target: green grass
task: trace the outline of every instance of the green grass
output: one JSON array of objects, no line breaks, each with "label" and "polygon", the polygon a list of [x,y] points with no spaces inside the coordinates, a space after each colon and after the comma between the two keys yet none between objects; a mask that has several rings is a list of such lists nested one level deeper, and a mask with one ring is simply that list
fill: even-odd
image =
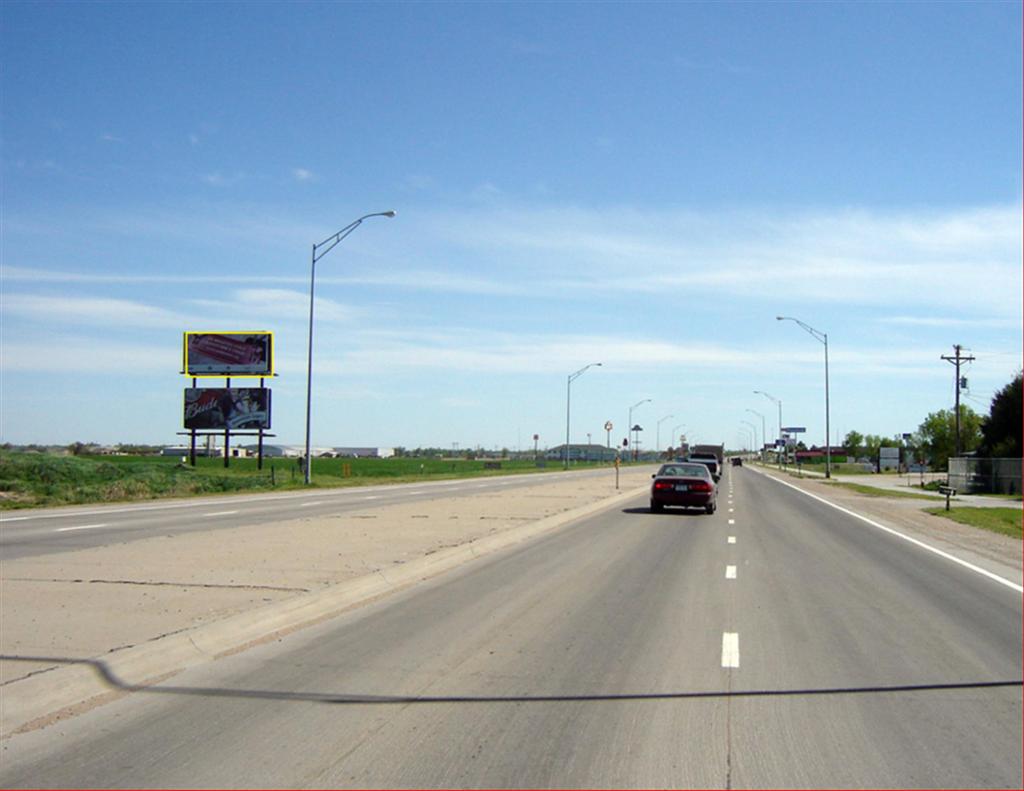
[{"label": "green grass", "polygon": [[841,488],[856,492],[867,496],[893,498],[927,499],[934,502],[937,498],[931,495],[912,492],[905,492],[846,482],[830,481],[822,481],[827,485]]},{"label": "green grass", "polygon": [[998,507],[986,508],[956,507],[947,512],[944,507],[923,509],[928,513],[953,520],[959,523],[1002,534],[1018,539],[1022,539],[1022,511],[1017,508]]},{"label": "green grass", "polygon": [[[264,459],[264,470],[257,469],[257,459],[231,458],[229,468],[223,467],[223,458],[197,458],[196,468],[181,464],[178,457],[104,456],[65,456],[0,450],[0,509],[64,505],[304,488],[302,472],[295,459]],[[556,472],[563,468],[559,462],[549,461],[547,467],[539,469],[533,460],[502,460],[500,470],[485,469],[483,460],[423,458],[359,459],[339,459],[313,460],[313,486],[326,488],[523,473]],[[574,464],[571,469],[602,466],[596,463]]]}]

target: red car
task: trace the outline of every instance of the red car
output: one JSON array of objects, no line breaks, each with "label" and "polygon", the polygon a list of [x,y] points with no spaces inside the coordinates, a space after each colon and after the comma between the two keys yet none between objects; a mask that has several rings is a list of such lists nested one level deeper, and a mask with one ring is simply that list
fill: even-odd
[{"label": "red car", "polygon": [[703,508],[709,515],[715,512],[717,505],[717,486],[708,467],[700,463],[675,462],[663,465],[653,477],[650,498],[650,512],[655,513],[661,512],[665,506],[676,506],[696,508]]}]

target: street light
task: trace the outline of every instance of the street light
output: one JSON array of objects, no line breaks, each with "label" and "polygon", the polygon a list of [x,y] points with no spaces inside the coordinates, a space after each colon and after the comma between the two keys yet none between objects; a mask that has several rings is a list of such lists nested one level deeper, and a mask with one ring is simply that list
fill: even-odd
[{"label": "street light", "polygon": [[393,210],[365,215],[354,221],[320,243],[312,245],[310,292],[309,327],[307,370],[307,389],[304,478],[306,486],[311,483],[311,386],[313,345],[314,296],[315,273],[315,266],[318,260],[325,255],[352,232],[366,219],[373,217],[384,217],[393,218],[397,213]]},{"label": "street light", "polygon": [[603,364],[599,362],[590,364],[575,372],[569,375],[567,379],[567,403],[566,436],[564,469],[568,470],[569,464],[570,428],[570,404],[571,386],[572,382],[583,374],[587,370],[591,367],[599,367]]},{"label": "street light", "polygon": [[[761,412],[748,408],[744,410],[760,417],[762,426],[761,436],[762,442],[758,455],[760,457],[763,450],[763,446],[766,441],[765,421],[765,417]],[[755,444],[756,442],[756,436],[755,438]]]},{"label": "street light", "polygon": [[824,345],[825,379],[825,412],[826,434],[825,440],[826,444],[826,478],[831,478],[830,430],[829,384],[828,349],[828,335],[816,329],[793,317],[776,316],[776,320],[783,321],[788,320],[796,323],[813,337]]},{"label": "street light", "polygon": [[675,416],[671,414],[665,416],[657,421],[656,432],[656,451],[660,453],[660,427],[661,423],[670,418]]},{"label": "street light", "polygon": [[[648,399],[644,399],[638,402],[629,408],[627,427],[627,438],[628,436],[628,432],[632,431],[633,424],[632,419],[632,413],[634,409],[645,403],[649,403],[653,400],[649,398]],[[635,444],[636,439],[634,441],[633,456],[635,461],[637,458]]]},{"label": "street light", "polygon": [[674,426],[672,430],[672,435],[671,442],[674,444],[678,435],[680,438],[680,444],[681,442],[681,435],[677,434],[678,430],[682,428],[687,428],[686,424],[679,424]]},{"label": "street light", "polygon": [[757,434],[757,428],[755,424],[751,422],[741,418],[741,422],[750,427],[752,431],[752,445],[756,446]]},{"label": "street light", "polygon": [[[755,390],[754,393],[763,395],[770,400],[776,403],[778,407],[778,430],[777,439],[782,437],[782,401],[763,391]],[[777,460],[779,461],[780,470],[781,468],[781,455],[779,455],[776,445]]]}]

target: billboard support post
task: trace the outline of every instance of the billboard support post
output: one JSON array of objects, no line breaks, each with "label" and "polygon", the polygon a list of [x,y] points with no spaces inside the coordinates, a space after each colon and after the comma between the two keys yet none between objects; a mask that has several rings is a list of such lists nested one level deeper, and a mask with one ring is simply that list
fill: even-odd
[{"label": "billboard support post", "polygon": [[[196,433],[195,429],[191,429],[190,456],[190,465],[194,468],[196,465]],[[197,388],[197,378],[193,376],[192,383],[193,388]]]},{"label": "billboard support post", "polygon": [[[259,428],[258,439],[258,470],[262,471],[263,465],[263,446],[264,430],[262,426]],[[265,389],[265,379],[261,377],[260,380],[260,385],[261,389]]]}]

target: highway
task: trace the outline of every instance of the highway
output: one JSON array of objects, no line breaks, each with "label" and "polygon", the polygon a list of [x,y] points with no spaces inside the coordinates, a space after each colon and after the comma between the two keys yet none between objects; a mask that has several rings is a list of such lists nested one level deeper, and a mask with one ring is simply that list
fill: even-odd
[{"label": "highway", "polygon": [[[373,506],[412,502],[440,497],[485,493],[525,487],[552,480],[548,474],[521,474],[412,483],[250,494],[170,500],[153,500],[124,504],[110,504],[10,511],[0,514],[0,561],[100,546],[115,542],[135,541],[153,537],[271,523],[298,517],[312,517],[341,513]],[[555,473],[559,478],[609,476],[607,469]]]},{"label": "highway", "polygon": [[687,787],[700,788],[769,787],[1022,787],[1022,604],[1020,590],[887,533],[749,469],[730,469],[723,480],[717,514],[647,514],[646,497],[306,629],[177,675],[161,684],[3,743],[0,782],[5,787]]}]

